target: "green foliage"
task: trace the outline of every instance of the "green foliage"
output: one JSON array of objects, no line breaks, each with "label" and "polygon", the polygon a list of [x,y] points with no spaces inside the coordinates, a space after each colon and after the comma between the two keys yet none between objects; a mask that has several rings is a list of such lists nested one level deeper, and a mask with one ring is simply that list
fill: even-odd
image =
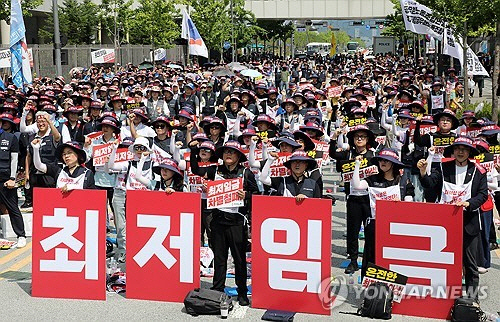
[{"label": "green foliage", "polygon": [[491,120],[492,118],[492,105],[491,101],[486,101],[486,100],[482,102],[478,102],[470,104],[465,108],[463,110],[457,111],[456,116],[459,118],[461,118],[463,111],[468,110],[470,110],[475,111],[476,107],[480,104],[484,104],[482,110],[477,112],[475,114],[478,119],[482,117],[485,117]]},{"label": "green foliage", "polygon": [[99,17],[103,30],[109,34],[112,39],[115,35],[115,13],[116,15],[116,29],[117,39],[119,44],[124,42],[126,35],[130,28],[130,23],[133,12],[132,8],[133,0],[103,0],[99,6]]},{"label": "green foliage", "polygon": [[[43,0],[25,0],[21,1],[21,6],[23,11],[23,15],[24,17],[31,16],[31,14],[30,10],[31,10],[43,4]],[[11,0],[0,0],[0,20],[4,20],[8,23],[10,23]]]},{"label": "green foliage", "polygon": [[131,18],[130,25],[130,44],[150,44],[157,47],[171,48],[174,40],[179,36],[180,30],[180,26],[174,21],[174,16],[179,14],[175,8],[173,0],[139,0],[139,6],[134,12]]},{"label": "green foliage", "polygon": [[[298,50],[304,50],[307,44],[312,42],[331,43],[331,38],[332,32],[335,34],[335,37],[338,51],[342,51],[345,47],[348,42],[351,41],[351,37],[344,31],[333,31],[330,30],[325,32],[313,32],[309,31],[303,32],[295,32],[294,36],[294,40],[295,46]],[[354,41],[358,41],[362,47],[364,43],[361,39],[353,40]]]},{"label": "green foliage", "polygon": [[231,30],[230,28],[231,20],[228,10],[228,1],[210,0],[192,0],[188,2],[191,6],[190,15],[206,45],[210,49],[215,49],[219,50],[224,42],[230,38]]},{"label": "green foliage", "polygon": [[[65,0],[59,10],[60,32],[68,37],[68,44],[91,44],[95,42],[99,24],[99,20],[98,16],[99,10],[98,6],[90,0],[85,0],[80,3],[76,0]],[[40,43],[53,43],[53,18],[52,14],[49,14],[43,25],[39,30]]]}]

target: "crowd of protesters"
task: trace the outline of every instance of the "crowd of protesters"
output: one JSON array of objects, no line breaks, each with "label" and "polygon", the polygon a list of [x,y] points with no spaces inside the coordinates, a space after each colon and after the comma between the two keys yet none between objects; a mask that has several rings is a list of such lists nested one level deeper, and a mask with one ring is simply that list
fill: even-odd
[{"label": "crowd of protesters", "polygon": [[[179,191],[202,192],[202,243],[206,240],[214,252],[213,289],[224,291],[229,248],[233,257],[240,304],[248,306],[245,255],[250,240],[251,196],[255,194],[277,195],[296,198],[298,203],[307,198],[326,198],[325,192],[331,189],[322,180],[322,169],[314,157],[318,144],[329,144],[329,155],[338,172],[353,171],[351,180],[343,183],[347,201],[347,256],[351,260],[344,273],[349,274],[358,270],[358,233],[364,225],[365,239],[362,275],[369,261],[374,263],[374,245],[375,201],[385,194],[406,201],[450,203],[464,208],[464,255],[463,260],[465,283],[472,292],[478,287],[480,273],[486,273],[490,265],[490,249],[497,247],[493,215],[494,204],[500,206],[498,179],[500,145],[498,141],[499,127],[487,118],[478,118],[463,106],[463,86],[453,68],[438,76],[431,61],[404,59],[387,55],[364,61],[362,56],[337,56],[333,58],[272,59],[248,62],[230,67],[210,65],[187,67],[163,64],[146,71],[128,64],[113,73],[112,69],[92,66],[87,70],[76,71],[69,79],[61,77],[36,79],[24,92],[10,84],[0,95],[2,106],[1,120],[0,173],[3,185],[0,196],[11,217],[14,230],[18,236],[18,248],[26,244],[21,213],[17,205],[16,178],[25,177],[23,212],[32,209],[32,187],[60,188],[63,193],[75,189],[101,189],[107,191],[109,206],[117,232],[117,260],[124,263],[126,249],[125,210],[127,190],[158,190],[170,194]],[[238,191],[238,196],[245,206],[207,209],[206,180],[220,180],[243,177],[243,189]],[[93,166],[93,146],[111,143],[112,151],[105,165]],[[285,175],[273,176],[272,167],[282,155],[287,159],[282,165],[288,169]],[[126,146],[135,158],[129,161],[116,160],[117,150]],[[251,79],[239,73],[245,68],[257,69],[262,75]],[[377,168],[372,176],[361,176],[361,169],[371,165]],[[201,177],[200,185],[191,185],[187,173]]]}]

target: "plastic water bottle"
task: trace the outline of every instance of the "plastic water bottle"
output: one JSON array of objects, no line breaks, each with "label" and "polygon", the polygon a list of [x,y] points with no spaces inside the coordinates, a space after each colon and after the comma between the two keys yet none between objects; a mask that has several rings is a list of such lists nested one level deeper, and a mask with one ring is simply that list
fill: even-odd
[{"label": "plastic water bottle", "polygon": [[222,300],[220,304],[221,317],[222,319],[226,319],[228,318],[229,308],[229,302],[225,301],[227,300]]},{"label": "plastic water bottle", "polygon": [[348,284],[353,285],[354,285],[354,280],[353,273],[350,273],[349,276]]},{"label": "plastic water bottle", "polygon": [[334,184],[333,185],[332,187],[333,193],[337,193],[338,189],[338,185],[336,181],[332,183]]}]

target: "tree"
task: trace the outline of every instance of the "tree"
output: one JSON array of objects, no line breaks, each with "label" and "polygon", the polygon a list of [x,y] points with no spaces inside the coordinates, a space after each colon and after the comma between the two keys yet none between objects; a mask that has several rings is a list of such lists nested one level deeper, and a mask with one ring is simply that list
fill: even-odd
[{"label": "tree", "polygon": [[[468,79],[467,62],[467,37],[470,31],[476,31],[484,27],[487,22],[485,18],[495,16],[494,9],[494,3],[499,1],[483,0],[426,0],[421,2],[432,9],[435,15],[444,19],[453,29],[453,34],[462,38],[462,42],[464,62],[463,70],[465,79]],[[468,82],[464,81],[464,104],[466,107],[469,103],[469,97]],[[498,21],[498,14],[496,14],[496,21]],[[493,115],[496,116],[494,111]]]},{"label": "tree", "polygon": [[[98,8],[91,0],[84,0],[81,4],[76,0],[65,0],[59,10],[60,30],[61,34],[65,34],[68,39],[68,43],[76,45],[81,44],[91,44],[95,42],[97,32],[99,27]],[[42,43],[53,43],[53,18],[52,14],[48,14],[44,24],[39,30],[39,38]]]},{"label": "tree", "polygon": [[[325,32],[309,32],[311,31],[303,32],[295,32],[294,37],[295,47],[299,49],[305,49],[307,43],[314,42],[331,43],[331,33],[334,32],[338,50],[344,49],[349,41],[351,41],[351,37],[343,30],[335,31],[330,30]],[[357,39],[353,41],[358,41]],[[361,44],[364,45],[364,43]]]},{"label": "tree", "polygon": [[[24,17],[29,16],[31,16],[31,10],[43,4],[43,0],[24,0],[22,1],[21,2],[21,6],[23,11],[23,15]],[[11,0],[0,0],[0,20],[4,20],[8,23],[10,23]]]},{"label": "tree", "polygon": [[391,36],[396,38],[402,41],[408,38],[411,32],[407,31],[403,19],[401,5],[399,0],[390,0],[394,5],[394,14],[391,14],[386,17],[384,25],[384,30],[382,31],[382,35],[387,36]]},{"label": "tree", "polygon": [[232,0],[233,4],[234,24],[234,30],[237,48],[241,48],[245,47],[253,41],[258,34],[264,30],[256,24],[256,19],[254,14],[244,8],[244,0]]},{"label": "tree", "polygon": [[224,1],[216,0],[191,0],[189,3],[193,10],[190,10],[190,15],[206,45],[209,50],[222,50],[222,44],[231,38],[231,20],[228,9],[229,1],[225,0]]},{"label": "tree", "polygon": [[121,43],[126,42],[127,35],[129,31],[129,26],[133,12],[131,8],[133,1],[131,0],[103,0],[99,6],[99,18],[101,22],[101,28],[107,32],[114,39],[115,35],[116,37],[118,47]]},{"label": "tree", "polygon": [[135,10],[130,22],[130,43],[135,44],[150,44],[154,47],[159,47],[170,48],[175,39],[179,36],[180,30],[180,26],[174,21],[174,15],[179,15],[178,10],[174,6],[173,0],[139,0],[139,7]]}]

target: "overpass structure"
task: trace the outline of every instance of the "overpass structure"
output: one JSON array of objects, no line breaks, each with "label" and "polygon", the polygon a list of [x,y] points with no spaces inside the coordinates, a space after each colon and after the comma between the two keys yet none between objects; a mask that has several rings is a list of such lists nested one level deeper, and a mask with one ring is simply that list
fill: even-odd
[{"label": "overpass structure", "polygon": [[253,12],[257,19],[283,19],[287,20],[324,19],[332,20],[343,19],[349,20],[362,19],[383,19],[388,15],[394,13],[392,1],[388,0],[245,0],[245,8]]}]

